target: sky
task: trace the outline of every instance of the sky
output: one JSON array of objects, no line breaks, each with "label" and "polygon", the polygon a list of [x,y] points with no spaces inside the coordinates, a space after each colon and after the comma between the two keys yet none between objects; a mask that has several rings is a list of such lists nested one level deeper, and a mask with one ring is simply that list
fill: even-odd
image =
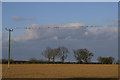
[{"label": "sky", "polygon": [[0,1],[0,27],[1,25],[0,30],[0,60],[2,57],[2,21],[1,23],[2,19],[2,3]]},{"label": "sky", "polygon": [[3,2],[118,2],[120,0],[0,0]]},{"label": "sky", "polygon": [[[75,61],[72,50],[87,48],[88,50],[94,54],[93,61],[96,61],[97,57],[100,56],[107,57],[111,56],[117,58],[118,56],[118,29],[117,25],[118,11],[118,3],[116,2],[13,2],[3,2],[2,5],[2,11],[3,19],[2,17],[3,35],[3,58],[7,58],[7,31],[5,31],[5,28],[14,28],[14,31],[12,32],[11,49],[11,57],[12,59],[21,60],[26,60],[30,58],[34,58],[48,60],[42,57],[41,55],[42,51],[47,47],[55,48],[60,46],[64,46],[68,48],[70,50],[69,55],[66,61]],[[55,27],[57,26],[61,27],[57,29],[55,28],[44,28],[47,27]],[[26,27],[33,28],[31,29],[23,29]],[[82,26],[89,26],[87,27],[80,27]]]}]

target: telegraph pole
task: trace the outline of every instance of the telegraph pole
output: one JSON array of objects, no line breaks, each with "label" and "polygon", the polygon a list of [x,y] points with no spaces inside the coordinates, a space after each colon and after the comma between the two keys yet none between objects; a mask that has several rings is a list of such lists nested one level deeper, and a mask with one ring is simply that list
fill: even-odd
[{"label": "telegraph pole", "polygon": [[6,30],[7,32],[8,30],[8,70],[10,67],[10,54],[11,44],[10,46],[11,40],[11,32],[14,30],[12,29],[5,28]]}]

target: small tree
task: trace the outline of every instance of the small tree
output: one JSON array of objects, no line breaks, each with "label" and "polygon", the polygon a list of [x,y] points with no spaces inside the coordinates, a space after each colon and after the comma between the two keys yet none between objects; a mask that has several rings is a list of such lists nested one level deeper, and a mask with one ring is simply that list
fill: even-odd
[{"label": "small tree", "polygon": [[60,57],[60,52],[58,48],[54,48],[53,50],[52,48],[52,52],[51,56],[53,57],[51,57],[53,61],[54,62],[55,62],[55,58],[56,58]]},{"label": "small tree", "polygon": [[73,50],[74,54],[75,57],[78,62],[82,63],[83,62],[88,63],[91,59],[93,55],[94,57],[93,53],[90,52],[86,49],[76,49],[78,50]]},{"label": "small tree", "polygon": [[116,64],[120,64],[120,60],[118,60],[117,59]]},{"label": "small tree", "polygon": [[35,58],[30,58],[29,61],[34,61],[32,62],[39,61]]},{"label": "small tree", "polygon": [[112,64],[113,63],[115,59],[112,57],[98,57],[97,61],[98,59],[98,63],[99,62],[103,64]]},{"label": "small tree", "polygon": [[55,62],[55,58],[59,57],[60,56],[59,49],[58,48],[54,48],[54,49],[48,47],[48,48],[45,49],[45,51],[43,51],[42,55],[47,58],[48,58],[49,63],[52,58],[53,62]]},{"label": "small tree", "polygon": [[8,62],[8,60],[7,59],[3,59],[2,58],[1,63],[3,63],[3,64]]},{"label": "small tree", "polygon": [[67,48],[63,46],[62,46],[58,48],[59,50],[60,56],[61,54],[60,58],[62,61],[63,63],[64,61],[67,57],[67,53],[69,52]]},{"label": "small tree", "polygon": [[48,62],[50,62],[50,60],[52,57],[52,52],[53,52],[52,48],[48,47],[42,52],[42,54],[43,56],[47,58],[48,58]]}]

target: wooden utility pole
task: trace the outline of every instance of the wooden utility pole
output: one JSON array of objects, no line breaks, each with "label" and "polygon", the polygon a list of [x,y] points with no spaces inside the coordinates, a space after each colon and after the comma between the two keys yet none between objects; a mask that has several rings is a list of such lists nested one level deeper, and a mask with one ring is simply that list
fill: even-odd
[{"label": "wooden utility pole", "polygon": [[10,67],[10,56],[11,44],[10,46],[11,42],[11,31],[12,33],[13,29],[7,29],[6,27],[6,29],[8,32],[8,70]]}]

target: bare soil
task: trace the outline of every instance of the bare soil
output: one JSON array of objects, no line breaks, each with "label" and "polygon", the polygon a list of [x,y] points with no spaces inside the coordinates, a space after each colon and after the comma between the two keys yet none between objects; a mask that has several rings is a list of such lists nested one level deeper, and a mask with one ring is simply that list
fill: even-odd
[{"label": "bare soil", "polygon": [[2,77],[5,78],[117,78],[118,76],[118,65],[113,64],[111,65],[95,64],[12,64],[10,65],[10,69],[7,69],[7,64],[3,64],[2,67]]}]

